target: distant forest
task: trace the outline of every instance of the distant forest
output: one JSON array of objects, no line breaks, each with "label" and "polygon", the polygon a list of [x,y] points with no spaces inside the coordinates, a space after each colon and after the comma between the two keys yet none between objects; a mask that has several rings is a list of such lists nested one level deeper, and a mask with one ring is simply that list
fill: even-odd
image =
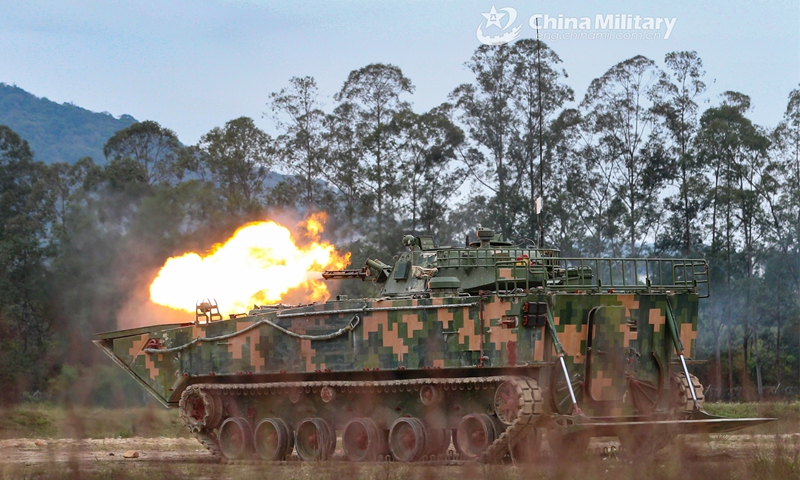
[{"label": "distant forest", "polygon": [[[679,51],[657,60],[636,56],[612,66],[583,92],[573,91],[556,52],[534,40],[521,40],[509,46],[479,47],[466,63],[475,79],[454,89],[441,105],[425,113],[412,110],[413,82],[395,65],[371,64],[351,72],[327,106],[313,77],[293,77],[264,104],[264,115],[275,123],[277,136],[267,134],[244,116],[208,131],[196,145],[183,145],[172,130],[153,121],[136,122],[104,137],[102,156],[77,152],[48,165],[33,156],[25,133],[0,126],[0,330],[0,398],[6,403],[40,395],[110,405],[129,399],[115,368],[89,342],[90,333],[115,329],[119,314],[154,314],[131,306],[146,304],[146,288],[165,258],[189,250],[204,251],[250,220],[298,218],[314,210],[328,212],[327,238],[353,255],[353,265],[359,267],[367,257],[391,260],[406,233],[432,234],[439,245],[461,245],[480,223],[515,241],[531,245],[540,239],[566,256],[699,257],[710,262],[711,298],[701,302],[697,357],[708,361],[695,367],[711,399],[797,398],[800,385],[800,88],[788,92],[786,113],[768,130],[747,118],[752,106],[746,93],[730,91],[708,99],[703,62],[694,51]],[[537,216],[536,204],[541,195],[544,210]]]},{"label": "distant forest", "polygon": [[49,164],[57,162],[73,163],[82,157],[91,157],[98,161],[103,159],[103,144],[116,132],[137,122],[131,115],[122,115],[118,119],[107,113],[95,113],[69,103],[59,104],[44,98],[37,97],[16,86],[0,83],[0,125],[6,125],[27,140],[38,161]]}]

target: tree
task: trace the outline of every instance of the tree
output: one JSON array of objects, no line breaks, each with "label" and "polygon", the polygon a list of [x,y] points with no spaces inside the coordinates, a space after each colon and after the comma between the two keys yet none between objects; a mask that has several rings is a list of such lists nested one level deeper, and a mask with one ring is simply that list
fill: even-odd
[{"label": "tree", "polygon": [[334,186],[338,193],[339,199],[344,205],[345,231],[350,233],[345,238],[353,239],[362,216],[362,208],[369,199],[368,192],[362,187],[365,174],[363,158],[364,153],[356,136],[357,122],[355,107],[350,103],[342,103],[336,107],[332,113],[326,117],[325,123],[326,127],[324,136],[327,147],[327,154],[324,160],[325,168],[321,171],[325,180]]},{"label": "tree", "polygon": [[[744,365],[742,369],[743,383],[747,388],[749,380],[747,368],[751,334],[757,336],[756,326],[750,321],[755,315],[751,301],[756,284],[754,277],[755,253],[757,246],[757,220],[762,214],[757,191],[769,141],[745,115],[750,106],[750,98],[738,92],[724,92],[721,106],[709,108],[700,118],[700,129],[695,140],[700,161],[710,166],[714,172],[714,185],[711,191],[711,236],[710,257],[712,261],[712,275],[723,280],[714,282],[715,297],[711,302],[722,302],[720,321],[726,324],[730,343],[732,328],[737,320],[741,322],[743,337],[742,349]],[[733,386],[731,348],[729,344],[729,388]]]},{"label": "tree", "polygon": [[[580,243],[582,252],[590,252],[598,257],[610,251],[611,256],[622,256],[622,248],[618,241],[620,237],[621,224],[618,220],[624,216],[624,208],[618,196],[614,194],[615,169],[608,163],[604,161],[602,150],[583,138],[580,147],[575,156],[577,161],[569,164],[572,168],[569,174],[567,191],[573,195],[572,202],[578,203],[574,209],[587,234]],[[585,134],[585,128],[581,122]]]},{"label": "tree", "polygon": [[[540,163],[540,158],[544,160],[545,138],[550,141],[559,137],[559,132],[552,132],[554,119],[565,103],[574,100],[573,89],[560,82],[567,77],[566,71],[559,71],[555,68],[561,61],[560,57],[544,43],[538,40],[524,39],[513,44],[510,54],[510,61],[513,66],[514,84],[513,104],[519,123],[519,136],[515,139],[514,156],[519,165],[516,169],[519,173],[525,172],[527,179],[523,184],[522,190],[527,190],[526,219],[527,231],[530,238],[542,244],[545,227],[536,212],[536,198],[541,196],[543,203],[546,196],[555,195],[554,188],[545,189],[544,182],[546,166]],[[549,187],[555,186],[551,176],[547,174]],[[537,223],[541,228],[541,239],[537,227]]]},{"label": "tree", "polygon": [[101,169],[96,165],[91,157],[84,157],[73,164],[62,162],[58,162],[51,164],[44,169],[44,177],[46,191],[54,222],[52,236],[62,240],[67,233],[67,221],[76,192],[80,189],[86,187],[86,182],[93,182],[102,175]]},{"label": "tree", "polygon": [[395,132],[391,127],[391,119],[400,112],[409,109],[408,103],[401,100],[401,94],[412,93],[414,88],[411,82],[397,66],[382,64],[371,64],[363,68],[350,72],[340,91],[335,96],[335,100],[349,105],[355,121],[354,135],[364,152],[364,182],[371,189],[375,206],[376,222],[375,230],[378,250],[382,252],[387,246],[389,221],[394,214],[395,200],[397,193],[396,185],[397,160],[393,145]]},{"label": "tree", "polygon": [[46,195],[40,180],[44,166],[33,161],[33,155],[27,142],[6,126],[0,126],[0,339],[0,401],[6,402],[19,398],[23,390],[41,388],[45,380],[43,376],[45,363],[41,361],[47,348],[50,335],[48,292],[49,278],[45,268],[47,252],[44,245],[46,232],[45,227],[49,221]]},{"label": "tree", "polygon": [[791,351],[791,340],[795,335],[788,335],[789,343],[783,333],[787,326],[796,326],[799,317],[797,297],[800,292],[800,250],[797,243],[800,238],[800,89],[793,89],[789,94],[787,107],[782,119],[769,136],[771,142],[770,159],[759,173],[757,192],[763,204],[764,214],[760,222],[764,244],[760,249],[760,265],[763,271],[758,299],[759,309],[766,324],[775,329],[774,369],[777,383],[781,384],[786,364],[790,364],[793,357],[797,359],[797,353]]},{"label": "tree", "polygon": [[[564,104],[574,98],[573,90],[563,82],[568,73],[557,68],[562,59],[543,42],[535,40],[521,40],[510,46],[480,46],[467,65],[476,77],[473,83],[459,86],[450,96],[461,113],[459,118],[469,131],[469,146],[459,150],[461,157],[479,184],[493,194],[487,203],[487,213],[506,238],[526,239],[528,243],[544,244],[544,235],[550,235],[549,241],[558,242],[565,237],[553,233],[562,227],[547,222],[571,222],[564,217],[567,211],[563,208],[570,199],[562,194],[570,183],[556,174],[563,171],[573,175],[573,170],[561,168],[573,159],[574,126],[582,121],[578,113],[563,110]],[[536,199],[541,196],[547,207],[537,216]],[[572,220],[577,211],[571,210]]]},{"label": "tree", "polygon": [[772,225],[770,235],[773,242],[779,250],[787,253],[800,254],[798,247],[800,243],[800,89],[794,89],[790,92],[787,108],[781,121],[772,133],[771,138],[774,153],[770,173],[776,187],[773,191],[777,194],[776,198],[768,203]]},{"label": "tree", "polygon": [[684,255],[690,255],[701,240],[702,220],[708,205],[706,193],[710,187],[704,167],[693,150],[694,140],[698,126],[698,109],[697,98],[706,91],[706,86],[702,79],[705,73],[702,69],[702,61],[695,51],[670,52],[664,57],[668,72],[661,79],[658,86],[653,111],[661,121],[670,141],[667,151],[671,159],[670,163],[678,166],[678,174],[673,183],[677,189],[677,193],[666,198],[664,204],[669,213],[668,227],[659,241],[660,248],[679,251]]},{"label": "tree", "polygon": [[[700,119],[701,130],[697,137],[700,160],[714,167],[715,186],[712,190],[712,251],[724,248],[729,266],[737,240],[736,233],[741,233],[746,253],[744,271],[748,276],[753,274],[754,260],[753,256],[755,219],[758,206],[757,195],[754,190],[760,178],[769,142],[765,135],[744,115],[750,106],[749,98],[737,92],[725,92],[722,106],[708,109]],[[718,226],[723,221],[722,232]]]},{"label": "tree", "polygon": [[177,161],[179,157],[181,146],[177,136],[172,130],[162,127],[156,121],[145,121],[136,123],[115,133],[104,145],[103,152],[107,160],[112,164],[121,164],[121,170],[132,172],[125,175],[131,178],[139,178],[145,185],[154,185],[171,183],[182,178],[182,173],[177,168]]},{"label": "tree", "polygon": [[[548,201],[547,208],[543,210],[546,245],[559,249],[564,256],[580,256],[582,244],[586,239],[586,230],[596,224],[585,207],[602,205],[603,198],[598,199],[600,203],[585,201],[586,195],[597,190],[590,186],[591,177],[580,154],[582,119],[579,110],[570,108],[561,111],[557,118],[550,123],[545,140],[545,176]],[[602,247],[595,250],[602,251]]]},{"label": "tree", "polygon": [[265,182],[274,163],[271,137],[256,127],[252,119],[247,117],[240,117],[226,123],[223,128],[214,128],[200,139],[199,147],[204,155],[204,162],[210,172],[213,182],[219,189],[220,195],[224,198],[228,211],[237,215],[251,216],[262,209],[266,187]]},{"label": "tree", "polygon": [[279,155],[292,172],[299,176],[305,190],[304,203],[307,209],[315,204],[314,186],[322,173],[322,166],[325,153],[323,139],[325,116],[319,98],[316,82],[313,77],[305,77],[291,77],[289,86],[271,94],[269,105],[278,128],[283,132],[277,139]]},{"label": "tree", "polygon": [[510,150],[513,137],[517,135],[518,121],[513,110],[513,100],[515,85],[513,73],[515,66],[510,60],[511,49],[508,45],[494,46],[481,45],[475,52],[470,61],[465,64],[475,75],[475,83],[460,85],[450,94],[450,98],[461,112],[460,119],[467,127],[473,145],[460,155],[478,182],[493,192],[495,201],[493,207],[489,207],[500,231],[508,239],[514,234],[513,222],[519,203],[519,184],[513,181],[523,173],[515,171],[510,159]]},{"label": "tree", "polygon": [[424,231],[434,236],[443,222],[448,208],[447,203],[463,181],[464,175],[463,169],[453,169],[451,165],[455,159],[455,150],[464,140],[464,132],[452,123],[445,112],[451,108],[446,104],[420,115],[410,111],[400,112],[393,117],[392,125],[400,133],[396,143],[401,182],[405,187],[400,199],[405,208],[406,218],[410,215],[410,231],[417,232],[419,226]]},{"label": "tree", "polygon": [[652,108],[655,87],[662,74],[651,59],[641,56],[635,56],[612,67],[602,76],[592,81],[580,107],[585,111],[586,127],[589,133],[596,136],[591,145],[592,152],[590,156],[596,168],[603,170],[610,180],[611,193],[622,208],[621,223],[627,231],[628,250],[630,255],[637,256],[637,242],[645,239],[647,232],[658,220],[657,194],[665,181],[670,167],[658,130]]}]

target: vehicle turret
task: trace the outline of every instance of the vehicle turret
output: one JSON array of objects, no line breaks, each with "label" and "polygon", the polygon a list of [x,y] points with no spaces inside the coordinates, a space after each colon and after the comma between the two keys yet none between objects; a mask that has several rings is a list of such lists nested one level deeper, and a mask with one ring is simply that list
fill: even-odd
[{"label": "vehicle turret", "polygon": [[359,278],[363,280],[369,278],[381,286],[381,296],[421,295],[446,289],[463,294],[476,294],[483,290],[489,290],[540,287],[549,282],[553,284],[577,278],[587,283],[592,277],[591,267],[587,265],[580,269],[570,266],[559,270],[559,265],[549,260],[558,256],[558,250],[532,247],[518,247],[505,240],[491,229],[479,228],[476,233],[478,241],[469,243],[464,247],[436,247],[432,237],[406,235],[401,242],[407,249],[395,259],[394,267],[369,258],[361,270],[325,271],[322,277],[330,279]]}]

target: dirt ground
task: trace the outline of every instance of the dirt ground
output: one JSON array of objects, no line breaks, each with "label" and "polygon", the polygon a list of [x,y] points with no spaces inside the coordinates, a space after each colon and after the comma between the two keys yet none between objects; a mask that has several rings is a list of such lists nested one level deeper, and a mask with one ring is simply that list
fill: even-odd
[{"label": "dirt ground", "polygon": [[[247,478],[258,472],[263,479],[265,468],[277,473],[269,479],[291,478],[344,479],[339,472],[347,470],[346,478],[521,478],[510,471],[482,466],[417,466],[396,464],[390,467],[373,466],[371,470],[345,462],[333,462],[327,466],[312,467],[304,462],[292,461],[267,466],[247,464],[226,465],[210,454],[194,439],[182,438],[134,438],[78,439],[13,439],[0,441],[0,478],[113,478],[117,480],[128,478]],[[655,468],[664,469],[675,463],[680,470],[690,464],[696,470],[743,472],[758,458],[775,458],[776,453],[790,459],[800,457],[800,433],[777,435],[702,435],[685,436],[663,451],[652,461]],[[621,478],[614,471],[627,468],[628,461],[618,450],[619,444],[615,438],[593,439],[584,459],[596,473],[585,478]],[[545,466],[555,463],[545,450],[542,462]],[[138,458],[125,458],[126,452],[136,452]],[[541,473],[538,478],[552,478],[549,474]]]},{"label": "dirt ground", "polygon": [[[20,439],[0,440],[0,463],[17,463],[29,465],[40,463],[76,461],[85,462],[138,462],[170,461],[183,462],[214,461],[214,459],[198,441],[192,438],[149,438],[133,437],[126,438],[87,439],[83,440],[67,439]],[[134,451],[138,453],[138,459],[124,459],[124,453]]]},{"label": "dirt ground", "polygon": [[[151,438],[133,437],[126,438],[86,439],[82,440],[68,439],[18,439],[0,440],[0,463],[13,463],[30,464],[76,460],[86,462],[161,462],[165,461],[184,462],[218,462],[217,458],[213,456],[194,438]],[[717,457],[746,458],[771,451],[781,444],[787,451],[800,450],[800,433],[779,435],[749,434],[711,435],[706,436],[692,435],[683,436],[679,443],[685,455],[697,459]],[[587,451],[587,456],[615,457],[620,444],[614,437],[593,439]],[[138,458],[124,458],[125,452],[137,452]],[[545,456],[549,453],[545,444]],[[669,449],[661,456],[669,454]]]}]

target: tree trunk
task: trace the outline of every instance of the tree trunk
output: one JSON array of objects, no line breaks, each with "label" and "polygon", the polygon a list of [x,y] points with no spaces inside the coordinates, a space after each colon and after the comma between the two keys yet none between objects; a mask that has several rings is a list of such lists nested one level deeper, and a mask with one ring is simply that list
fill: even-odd
[{"label": "tree trunk", "polygon": [[630,251],[631,257],[636,257],[636,245],[635,224],[636,226],[635,217],[635,201],[632,194],[630,199],[631,205],[631,215],[630,238]]},{"label": "tree trunk", "polygon": [[379,252],[383,252],[384,241],[383,220],[383,181],[381,159],[380,151],[376,157],[377,181],[377,220],[378,248]]},{"label": "tree trunk", "polygon": [[781,342],[782,324],[780,312],[779,311],[776,338],[776,367],[777,385],[780,385],[782,380],[782,373],[781,350]]},{"label": "tree trunk", "polygon": [[727,333],[728,353],[728,376],[729,396],[729,400],[732,401],[734,400],[734,390],[733,373],[732,350],[732,337],[731,328],[729,324]]},{"label": "tree trunk", "polygon": [[716,400],[720,399],[722,395],[722,383],[721,360],[720,335],[721,335],[721,322],[719,326],[714,325],[713,329],[715,340],[715,385],[717,394],[716,395]]},{"label": "tree trunk", "polygon": [[757,389],[759,401],[763,401],[763,393],[761,372],[759,360],[758,339],[758,328],[755,324],[753,328],[754,336],[754,357],[756,369],[756,373]]},{"label": "tree trunk", "polygon": [[752,401],[752,387],[750,383],[748,366],[749,352],[750,327],[749,322],[745,322],[744,327],[742,346],[743,359],[742,366],[742,386],[746,401]]},{"label": "tree trunk", "polygon": [[[411,232],[416,235],[417,231],[416,226],[417,218],[417,209],[418,199],[417,201],[418,187],[416,180],[412,184],[412,213]],[[430,233],[430,230],[427,232]]]},{"label": "tree trunk", "polygon": [[314,202],[313,193],[313,176],[312,172],[314,168],[314,161],[312,156],[313,154],[310,146],[307,146],[306,153],[307,157],[307,170],[306,174],[307,186],[307,207],[310,210]]},{"label": "tree trunk", "polygon": [[511,233],[507,218],[508,211],[506,202],[508,201],[506,190],[506,177],[504,165],[503,155],[502,151],[497,153],[498,177],[498,191],[500,214],[500,222],[501,224],[499,229],[503,234],[504,238],[509,238]]},{"label": "tree trunk", "polygon": [[[688,256],[691,252],[692,247],[691,240],[691,233],[689,213],[688,183],[687,170],[684,162],[681,162],[682,177],[681,194],[683,202],[684,212],[683,211],[684,229],[684,238],[683,253]],[[685,152],[682,152],[682,159]]]},{"label": "tree trunk", "polygon": [[712,223],[711,222],[712,230],[712,239],[711,243],[712,249],[716,249],[717,225],[716,221],[717,219],[718,199],[719,177],[719,167],[717,167],[714,177],[715,179],[713,200]]}]

